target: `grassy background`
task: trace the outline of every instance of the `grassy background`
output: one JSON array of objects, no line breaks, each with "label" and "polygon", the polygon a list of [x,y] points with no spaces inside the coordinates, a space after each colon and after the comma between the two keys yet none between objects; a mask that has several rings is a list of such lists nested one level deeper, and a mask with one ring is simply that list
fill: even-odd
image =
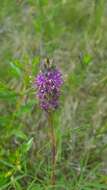
[{"label": "grassy background", "polygon": [[33,81],[39,69],[39,63],[41,58],[47,55],[53,58],[56,64],[61,68],[64,78],[64,82],[60,109],[54,115],[55,130],[57,138],[57,163],[56,172],[57,180],[55,190],[107,190],[107,58],[106,52],[107,48],[107,4],[106,0],[53,0],[1,0],[0,3],[0,93],[0,190],[51,190],[50,179],[50,145],[47,134],[48,133],[47,122],[45,115],[39,108],[33,87]]}]

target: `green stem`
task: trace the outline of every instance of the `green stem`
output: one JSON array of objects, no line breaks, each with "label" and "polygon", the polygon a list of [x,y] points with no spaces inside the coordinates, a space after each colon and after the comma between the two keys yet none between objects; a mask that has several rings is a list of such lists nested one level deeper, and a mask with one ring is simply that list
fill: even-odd
[{"label": "green stem", "polygon": [[50,112],[48,112],[48,121],[50,134],[51,148],[51,153],[52,163],[52,167],[51,182],[52,186],[56,185],[55,184],[56,179],[55,176],[55,172],[56,158],[56,144],[55,133],[53,124],[53,120],[52,113]]}]

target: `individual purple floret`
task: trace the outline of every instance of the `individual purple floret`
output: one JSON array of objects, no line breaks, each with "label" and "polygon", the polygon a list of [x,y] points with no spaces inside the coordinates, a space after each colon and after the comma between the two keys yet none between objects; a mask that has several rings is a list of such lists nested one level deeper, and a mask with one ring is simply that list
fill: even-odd
[{"label": "individual purple floret", "polygon": [[60,71],[54,67],[49,65],[47,66],[41,71],[40,72],[37,76],[35,82],[37,89],[37,96],[39,100],[41,108],[47,111],[55,110],[59,105],[59,99],[60,93],[60,89],[63,83],[62,75]]}]

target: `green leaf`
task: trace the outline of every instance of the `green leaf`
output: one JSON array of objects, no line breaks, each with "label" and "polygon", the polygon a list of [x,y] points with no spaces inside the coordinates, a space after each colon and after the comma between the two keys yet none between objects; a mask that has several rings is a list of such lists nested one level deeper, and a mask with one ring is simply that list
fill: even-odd
[{"label": "green leaf", "polygon": [[10,163],[4,160],[1,160],[0,158],[0,163],[1,163],[6,166],[11,168],[15,168],[13,167],[15,166]]},{"label": "green leaf", "polygon": [[88,183],[87,186],[93,188],[100,190],[103,189],[101,190],[105,189],[103,190],[107,189],[107,185],[105,184],[101,184],[94,182],[92,183]]},{"label": "green leaf", "polygon": [[83,63],[87,65],[92,61],[92,57],[88,54],[84,55],[83,59]]},{"label": "green leaf", "polygon": [[7,88],[9,87],[1,82],[0,83],[0,99],[8,100],[9,102],[12,101],[12,103],[14,99],[15,101],[18,96],[18,93],[17,93],[13,90],[9,88]]},{"label": "green leaf", "polygon": [[6,90],[8,91],[4,91],[0,92],[0,99],[5,99],[9,101],[12,99],[13,100],[14,99],[15,101],[17,97],[17,93],[16,93],[12,91]]},{"label": "green leaf", "polygon": [[32,145],[33,141],[33,138],[31,138],[28,142],[23,144],[21,148],[22,153],[27,153],[30,149]]},{"label": "green leaf", "polygon": [[26,113],[30,113],[32,110],[32,109],[36,102],[36,100],[32,100],[34,99],[30,100],[29,101],[29,102],[24,105],[20,106],[20,108],[18,112],[16,112],[16,114],[18,117],[21,116]]},{"label": "green leaf", "polygon": [[0,190],[2,190],[1,187],[5,185],[7,183],[7,179],[5,178],[5,174],[3,173],[4,174],[0,174]]},{"label": "green leaf", "polygon": [[9,62],[9,63],[11,67],[11,71],[10,69],[11,74],[12,74],[17,77],[21,76],[21,70],[15,63],[11,62]]},{"label": "green leaf", "polygon": [[22,190],[22,188],[19,182],[15,180],[15,186],[17,190]]},{"label": "green leaf", "polygon": [[28,190],[33,190],[37,189],[38,190],[42,190],[42,188],[40,184],[35,183],[35,180],[33,180],[29,185],[27,189]]},{"label": "green leaf", "polygon": [[27,137],[23,131],[19,130],[20,131],[16,130],[13,130],[12,134],[21,139],[26,140],[27,138]]}]

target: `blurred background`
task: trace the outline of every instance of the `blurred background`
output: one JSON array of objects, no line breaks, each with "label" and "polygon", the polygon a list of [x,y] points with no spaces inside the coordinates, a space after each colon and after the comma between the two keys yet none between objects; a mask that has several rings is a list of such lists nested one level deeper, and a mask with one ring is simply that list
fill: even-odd
[{"label": "blurred background", "polygon": [[38,101],[35,96],[36,91],[33,87],[34,80],[39,70],[39,64],[41,59],[46,56],[53,58],[55,63],[63,73],[64,83],[62,91],[61,102],[60,108],[54,114],[54,123],[57,142],[57,147],[56,186],[55,190],[107,190],[107,53],[107,1],[105,0],[22,0],[1,0],[0,3],[0,190],[51,190],[50,181],[50,143],[47,135],[48,131],[47,121],[45,113],[41,111],[38,105]]}]

